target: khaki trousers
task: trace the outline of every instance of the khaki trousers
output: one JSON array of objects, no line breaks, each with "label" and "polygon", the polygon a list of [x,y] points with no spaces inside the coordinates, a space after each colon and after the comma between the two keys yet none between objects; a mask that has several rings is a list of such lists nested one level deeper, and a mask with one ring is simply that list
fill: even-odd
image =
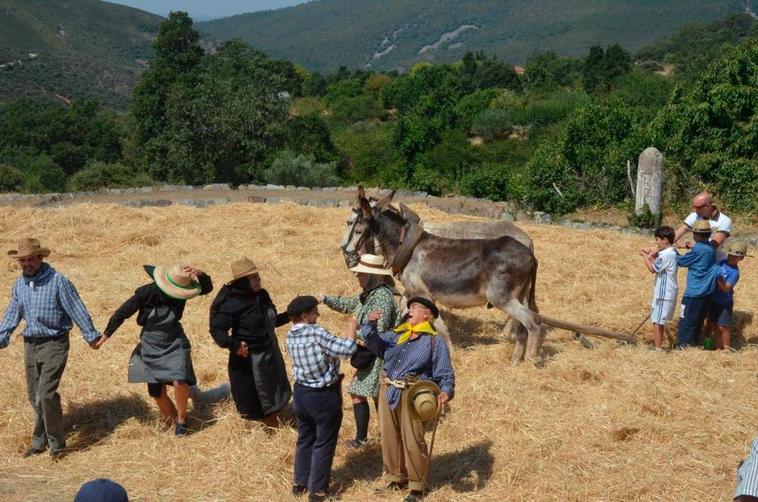
[{"label": "khaki trousers", "polygon": [[425,428],[422,422],[412,417],[408,392],[403,390],[400,402],[394,410],[390,409],[386,396],[387,384],[383,383],[380,388],[379,397],[379,415],[381,434],[381,440],[384,469],[388,474],[391,481],[402,483],[408,482],[410,490],[424,491],[426,484],[429,460],[427,446],[424,436]]}]

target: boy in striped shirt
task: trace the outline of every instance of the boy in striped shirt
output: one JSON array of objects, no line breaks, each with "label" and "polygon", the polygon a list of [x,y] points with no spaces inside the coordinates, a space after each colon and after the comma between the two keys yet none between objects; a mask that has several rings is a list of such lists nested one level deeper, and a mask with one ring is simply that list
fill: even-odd
[{"label": "boy in striped shirt", "polygon": [[662,351],[662,343],[665,331],[665,323],[672,318],[675,308],[678,288],[677,279],[677,253],[673,246],[675,233],[673,228],[669,226],[661,226],[655,230],[654,235],[657,250],[652,251],[640,250],[640,254],[650,272],[655,274],[653,293],[653,298],[651,306],[651,318],[653,326],[655,350]]}]

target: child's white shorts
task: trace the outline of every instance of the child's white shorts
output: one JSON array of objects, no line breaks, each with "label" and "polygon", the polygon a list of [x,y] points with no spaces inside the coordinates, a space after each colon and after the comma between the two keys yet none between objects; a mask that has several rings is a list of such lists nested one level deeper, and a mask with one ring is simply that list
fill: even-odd
[{"label": "child's white shorts", "polygon": [[668,300],[654,299],[651,306],[651,321],[656,324],[663,325],[669,320],[673,318],[676,305],[676,300]]}]

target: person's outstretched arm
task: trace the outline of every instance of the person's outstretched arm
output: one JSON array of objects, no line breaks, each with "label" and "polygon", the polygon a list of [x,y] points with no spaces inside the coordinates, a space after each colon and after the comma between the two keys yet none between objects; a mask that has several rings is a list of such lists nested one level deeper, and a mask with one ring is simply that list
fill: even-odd
[{"label": "person's outstretched arm", "polygon": [[93,342],[97,341],[102,335],[96,329],[88,312],[75,287],[72,282],[62,275],[58,275],[59,297],[60,302],[64,310],[81,331],[84,340],[94,348],[98,348],[100,345],[92,346]]}]

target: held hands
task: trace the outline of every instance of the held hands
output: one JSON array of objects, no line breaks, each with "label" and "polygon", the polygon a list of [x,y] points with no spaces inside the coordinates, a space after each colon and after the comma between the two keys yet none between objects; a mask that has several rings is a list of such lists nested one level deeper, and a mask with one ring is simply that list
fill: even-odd
[{"label": "held hands", "polygon": [[236,352],[237,355],[241,357],[247,358],[249,355],[248,347],[247,343],[243,341],[238,348]]},{"label": "held hands", "polygon": [[109,340],[110,337],[103,335],[101,335],[96,339],[89,343],[90,348],[94,350],[99,350],[100,347]]}]

